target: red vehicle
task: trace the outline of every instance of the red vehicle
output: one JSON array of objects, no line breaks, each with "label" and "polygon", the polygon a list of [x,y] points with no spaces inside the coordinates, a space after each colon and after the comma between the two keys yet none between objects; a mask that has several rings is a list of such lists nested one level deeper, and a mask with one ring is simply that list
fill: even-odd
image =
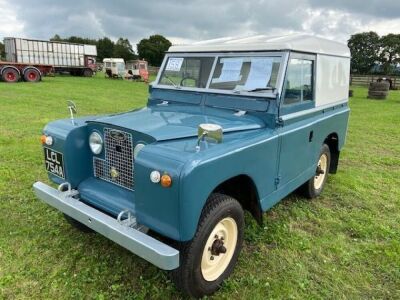
[{"label": "red vehicle", "polygon": [[90,45],[70,43],[54,41],[47,41],[27,39],[8,37],[3,39],[4,41],[6,56],[6,60],[10,62],[22,65],[53,66],[55,73],[68,73],[75,76],[79,76],[92,77],[96,70],[96,65],[97,47],[94,45]]},{"label": "red vehicle", "polygon": [[53,65],[35,64],[29,64],[8,62],[0,61],[0,79],[6,82],[13,83],[18,81],[23,80],[27,82],[37,82],[41,80],[42,76],[46,75],[52,72],[53,68]]},{"label": "red vehicle", "polygon": [[127,61],[126,66],[127,74],[126,78],[128,79],[139,80],[143,80],[144,82],[148,82],[149,76],[148,67],[148,63],[144,59],[142,60],[137,60]]}]

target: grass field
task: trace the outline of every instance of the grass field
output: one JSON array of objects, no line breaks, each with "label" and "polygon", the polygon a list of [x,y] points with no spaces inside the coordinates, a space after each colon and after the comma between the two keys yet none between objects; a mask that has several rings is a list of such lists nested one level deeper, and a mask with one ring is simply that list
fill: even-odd
[{"label": "grass field", "polygon": [[[259,228],[250,217],[246,216],[245,245],[234,273],[215,296],[215,299],[391,299],[400,298],[400,92],[392,92],[388,101],[366,100],[367,89],[355,87],[355,97],[350,100],[351,114],[347,143],[341,157],[338,174],[330,177],[325,191],[320,198],[310,201],[292,194],[264,215],[264,226]],[[165,299],[182,297],[170,281],[167,274],[108,240],[97,234],[84,234],[69,226],[60,213],[35,199],[31,186],[37,180],[47,181],[39,138],[43,125],[52,120],[67,117],[66,100],[73,99],[77,104],[80,115],[118,112],[146,105],[147,85],[106,79],[99,75],[95,78],[60,77],[48,78],[37,84],[0,84],[0,299],[62,299],[66,298],[109,299]]]}]

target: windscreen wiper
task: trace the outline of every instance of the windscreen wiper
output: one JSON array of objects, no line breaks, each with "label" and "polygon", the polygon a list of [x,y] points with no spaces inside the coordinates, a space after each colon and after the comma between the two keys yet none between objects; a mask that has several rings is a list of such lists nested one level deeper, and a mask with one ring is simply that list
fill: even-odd
[{"label": "windscreen wiper", "polygon": [[262,91],[266,91],[270,90],[275,91],[276,89],[275,87],[271,87],[267,86],[269,87],[260,88],[256,88],[249,90],[243,90],[246,92],[255,92]]},{"label": "windscreen wiper", "polygon": [[180,89],[181,87],[176,84],[168,75],[164,74],[164,76],[176,89]]}]

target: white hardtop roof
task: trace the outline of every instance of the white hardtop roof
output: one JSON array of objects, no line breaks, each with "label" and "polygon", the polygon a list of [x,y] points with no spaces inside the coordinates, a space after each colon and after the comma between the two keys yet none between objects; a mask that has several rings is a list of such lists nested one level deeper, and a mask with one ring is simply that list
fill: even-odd
[{"label": "white hardtop roof", "polygon": [[272,36],[259,35],[250,37],[238,38],[223,38],[199,42],[194,43],[190,45],[175,45],[170,47],[168,52],[216,52],[255,51],[275,51],[290,50],[311,53],[315,53],[338,56],[350,57],[350,51],[347,45],[334,41],[309,35],[299,34],[291,34],[293,35],[280,36],[270,37]]},{"label": "white hardtop roof", "polygon": [[104,57],[103,62],[116,62],[116,63],[120,62],[124,63],[124,59],[122,58],[105,58]]}]

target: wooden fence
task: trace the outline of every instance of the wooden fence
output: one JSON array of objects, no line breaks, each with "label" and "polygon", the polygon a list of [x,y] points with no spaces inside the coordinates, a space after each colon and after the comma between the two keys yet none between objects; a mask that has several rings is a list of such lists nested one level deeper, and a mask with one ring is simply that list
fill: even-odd
[{"label": "wooden fence", "polygon": [[158,72],[160,68],[159,67],[149,66],[148,65],[148,70],[151,76],[152,75],[157,75]]},{"label": "wooden fence", "polygon": [[372,82],[376,81],[381,78],[386,78],[391,80],[392,82],[392,89],[400,89],[400,77],[396,76],[375,75],[351,75],[350,82],[351,85],[362,86],[368,86],[370,82]]}]

